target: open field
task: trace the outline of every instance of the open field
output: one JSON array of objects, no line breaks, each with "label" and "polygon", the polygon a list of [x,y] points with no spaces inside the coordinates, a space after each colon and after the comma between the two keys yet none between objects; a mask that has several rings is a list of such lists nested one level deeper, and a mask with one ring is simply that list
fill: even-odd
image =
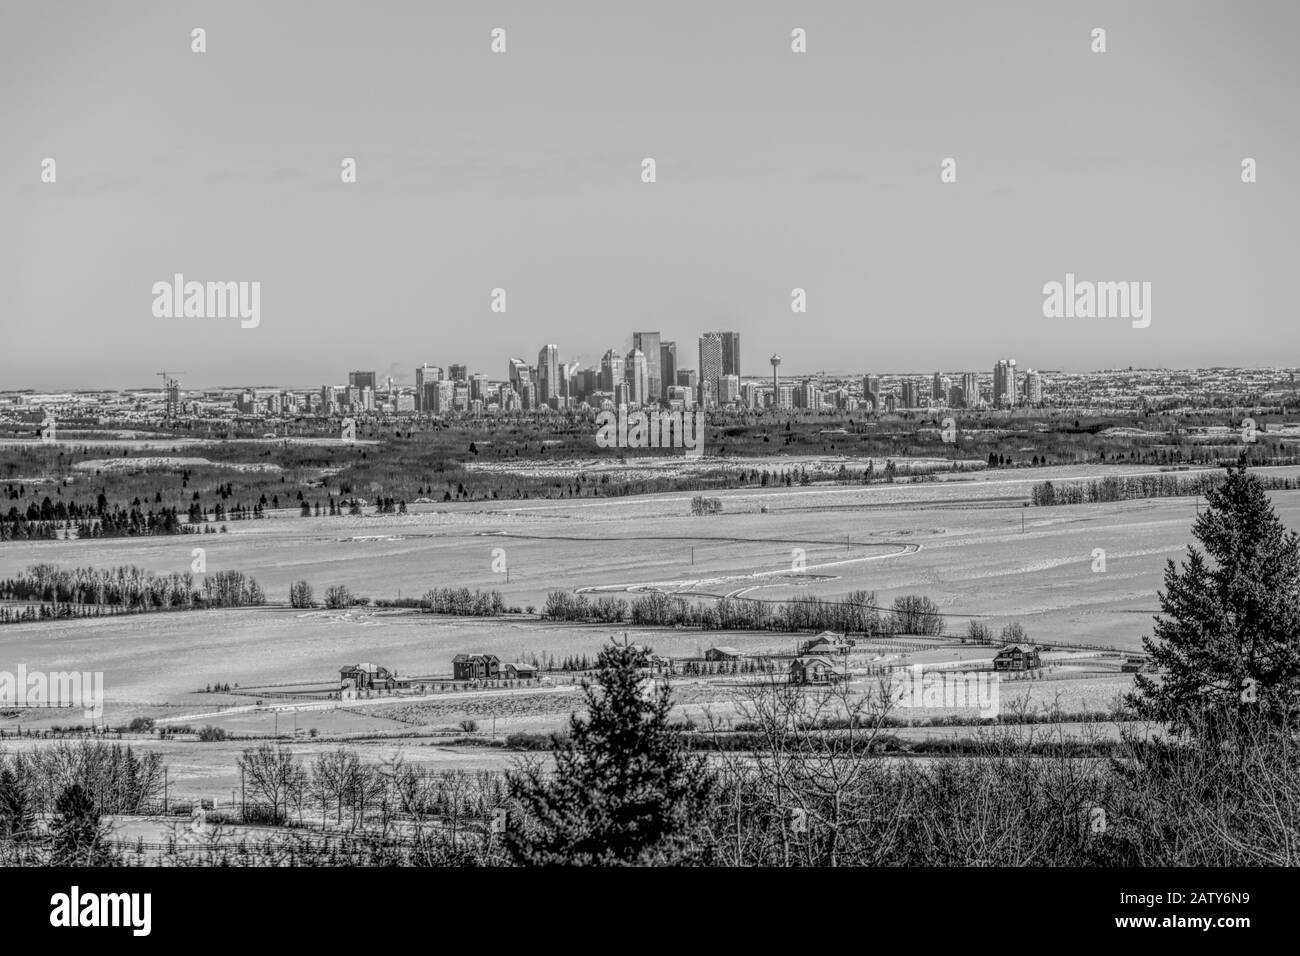
[{"label": "open field", "polygon": [[[632,596],[654,589],[699,597],[734,595],[779,600],[809,596],[836,598],[858,588],[876,592],[881,606],[904,594],[924,594],[938,603],[953,634],[977,617],[995,629],[1018,619],[1034,640],[1136,650],[1150,626],[1165,561],[1184,556],[1198,502],[1177,498],[1043,508],[1022,507],[1032,483],[1115,473],[1103,466],[1060,466],[913,484],[776,488],[711,493],[725,502],[721,515],[691,517],[689,492],[618,498],[417,505],[406,515],[299,518],[285,511],[265,520],[230,522],[227,535],[4,543],[0,548],[0,578],[42,561],[67,567],[133,564],[157,572],[188,572],[196,546],[205,548],[208,571],[237,570],[254,575],[274,602],[285,602],[291,581],[308,579],[319,597],[333,583],[370,597],[418,596],[433,586],[498,589],[508,605],[541,607],[552,589]],[[505,768],[519,755],[497,749],[444,746],[463,721],[476,720],[481,734],[559,730],[582,700],[576,688],[559,677],[542,687],[455,693],[272,712],[285,701],[267,695],[264,709],[225,710],[257,704],[256,693],[202,693],[206,684],[252,686],[335,682],[341,665],[371,660],[404,675],[449,676],[454,654],[487,651],[508,662],[526,655],[593,655],[612,634],[623,632],[665,656],[698,658],[708,646],[731,645],[747,653],[791,653],[799,637],[780,633],[643,629],[543,622],[528,614],[495,619],[457,618],[374,608],[299,610],[271,607],[67,620],[0,627],[0,670],[103,671],[108,724],[146,715],[246,735],[291,735],[294,747],[356,746],[371,759],[386,759],[398,750],[438,767]],[[1030,709],[1106,712],[1133,681],[1109,660],[1083,652],[1056,658],[1043,680],[1002,682],[1003,711],[1027,695]],[[180,794],[211,795],[228,791],[242,741],[212,743],[144,738],[138,745],[163,749]],[[676,717],[734,725],[744,679],[709,677],[676,680]],[[991,649],[947,643],[930,650],[855,650],[854,665],[913,664],[986,666]],[[0,728],[88,724],[79,710],[0,713]],[[1285,524],[1300,528],[1300,492],[1275,492],[1272,499]],[[970,736],[973,728],[907,728],[905,737]],[[494,549],[503,549],[510,576],[492,571]],[[9,737],[3,747],[41,746],[43,741]],[[1106,551],[1105,573],[1093,571],[1095,549]],[[854,675],[853,691],[867,693],[872,679]],[[334,740],[308,741],[309,729]],[[898,717],[933,716],[918,709]],[[801,550],[804,570],[792,568]]]},{"label": "open field", "polygon": [[[725,511],[710,517],[691,517],[689,493],[539,502],[419,505],[406,515],[301,518],[284,511],[266,520],[229,522],[229,534],[71,541],[6,542],[0,549],[0,578],[42,561],[68,567],[131,564],[156,572],[189,572],[195,546],[204,548],[207,571],[240,570],[257,578],[273,601],[285,601],[292,581],[307,579],[320,598],[327,586],[340,583],[367,597],[419,596],[432,586],[498,589],[509,605],[541,607],[549,590],[668,591],[781,599],[806,596],[837,597],[859,588],[875,591],[883,605],[904,594],[926,594],[951,616],[950,629],[960,629],[975,615],[998,627],[1010,619],[1021,620],[1031,638],[1136,649],[1148,626],[1166,559],[1183,556],[1198,503],[1191,497],[1043,508],[1021,507],[1032,482],[1104,471],[1072,467],[980,475],[970,481],[866,486],[822,486],[717,492]],[[230,647],[209,635],[236,631],[247,645],[277,661],[286,629],[302,647],[319,649],[332,669],[337,658],[380,658],[390,647],[365,650],[374,633],[406,628],[380,615],[280,617],[274,612],[251,612],[235,619],[209,614],[8,627],[0,635],[0,652],[34,654],[57,635],[57,644],[108,641],[184,651],[198,677],[212,669],[194,656],[202,646]],[[452,652],[477,647],[510,656],[527,650],[560,652],[575,645],[569,632],[523,622],[478,624],[424,621],[416,625],[419,634],[456,632],[451,641],[420,639],[429,652],[422,661],[391,661],[413,673],[446,665]],[[1300,492],[1275,492],[1272,497],[1284,522],[1300,527]],[[671,639],[674,648],[726,643],[733,638],[692,632]],[[502,549],[509,575],[492,571],[496,549]],[[1106,572],[1093,572],[1094,550],[1106,551]],[[805,573],[792,569],[802,556]]]}]

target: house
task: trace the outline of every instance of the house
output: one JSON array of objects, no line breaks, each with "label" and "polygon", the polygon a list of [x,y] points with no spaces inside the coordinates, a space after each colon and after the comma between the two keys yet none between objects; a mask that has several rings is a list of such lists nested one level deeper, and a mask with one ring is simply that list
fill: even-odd
[{"label": "house", "polygon": [[484,680],[497,679],[501,677],[501,667],[499,658],[492,654],[462,654],[456,655],[453,659],[453,675],[455,680]]},{"label": "house", "polygon": [[1008,645],[1002,648],[993,659],[994,669],[1000,671],[1020,671],[1037,669],[1041,666],[1040,653],[1037,647],[1031,644],[1019,643]]},{"label": "house", "polygon": [[829,684],[838,677],[833,664],[828,658],[820,656],[802,656],[791,661],[789,668],[789,678],[791,684]]},{"label": "house", "polygon": [[706,661],[716,662],[721,661],[735,661],[741,659],[743,655],[738,649],[728,646],[711,647],[706,651],[704,656]]},{"label": "house", "polygon": [[801,648],[801,655],[822,655],[832,653],[847,654],[854,643],[843,635],[828,630],[822,632],[803,644]]},{"label": "house", "polygon": [[352,686],[359,690],[382,689],[392,689],[394,682],[394,676],[384,667],[366,662],[346,666],[340,669],[340,687]]},{"label": "house", "polygon": [[537,678],[538,674],[538,669],[535,665],[524,663],[514,662],[505,665],[505,678],[512,680],[532,680]]},{"label": "house", "polygon": [[1146,657],[1142,655],[1122,655],[1120,663],[1120,671],[1124,673],[1140,673],[1149,670],[1149,663]]}]

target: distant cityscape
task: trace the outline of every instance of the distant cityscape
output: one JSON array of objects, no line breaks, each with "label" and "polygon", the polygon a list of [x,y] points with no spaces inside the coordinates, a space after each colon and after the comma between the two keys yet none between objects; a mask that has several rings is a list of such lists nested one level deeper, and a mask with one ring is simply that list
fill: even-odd
[{"label": "distant cityscape", "polygon": [[1082,413],[1137,413],[1248,405],[1288,405],[1296,400],[1295,368],[1125,369],[1081,373],[1047,372],[1019,366],[1015,358],[997,358],[988,371],[937,371],[930,373],[805,374],[782,377],[780,355],[765,359],[766,374],[749,376],[742,372],[740,332],[711,330],[698,337],[695,367],[685,367],[688,353],[656,332],[633,332],[631,350],[607,349],[596,368],[562,360],[558,344],[542,345],[534,363],[511,356],[501,380],[457,363],[416,365],[413,385],[380,379],[375,371],[348,371],[346,382],[311,388],[258,387],[185,389],[179,373],[159,372],[159,388],[56,392],[0,391],[0,422],[22,423],[36,412],[74,420],[162,422],[352,416],[414,416],[449,418],[591,412],[621,408],[701,409],[740,413],[775,412],[893,414],[942,410],[1074,409]]}]

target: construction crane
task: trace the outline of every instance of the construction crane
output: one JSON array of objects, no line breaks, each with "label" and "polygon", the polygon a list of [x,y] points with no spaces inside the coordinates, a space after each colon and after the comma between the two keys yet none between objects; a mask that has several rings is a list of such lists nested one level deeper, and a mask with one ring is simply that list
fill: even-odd
[{"label": "construction crane", "polygon": [[[177,386],[177,390],[179,384],[177,380],[170,376],[173,374],[166,371],[161,371],[155,374],[163,378],[163,395],[165,406],[165,412],[166,418],[169,422],[174,419],[177,411],[176,404],[171,401],[170,396],[170,391],[173,386]],[[174,374],[184,374],[183,371]]]}]

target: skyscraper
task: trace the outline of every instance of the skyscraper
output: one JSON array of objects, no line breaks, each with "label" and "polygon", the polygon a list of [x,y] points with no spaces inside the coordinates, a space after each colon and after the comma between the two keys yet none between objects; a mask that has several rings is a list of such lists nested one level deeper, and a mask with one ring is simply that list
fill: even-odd
[{"label": "skyscraper", "polygon": [[609,349],[601,359],[601,391],[614,392],[617,386],[624,383],[624,360],[621,354],[613,349]]},{"label": "skyscraper", "polygon": [[646,397],[642,403],[657,404],[663,397],[663,382],[661,370],[661,349],[660,332],[634,332],[633,337],[633,348],[642,352],[645,358],[646,368]]},{"label": "skyscraper", "polygon": [[349,373],[348,386],[363,389],[367,387],[374,389],[376,385],[376,373],[372,371],[353,371]]},{"label": "skyscraper", "polygon": [[442,369],[425,363],[415,369],[415,410],[421,412],[429,412],[433,410],[426,402],[425,395],[425,388],[428,383],[439,381],[442,377]]},{"label": "skyscraper", "polygon": [[668,396],[668,389],[676,384],[677,354],[675,341],[665,341],[660,343],[660,371],[663,390],[661,397],[666,400]]},{"label": "skyscraper", "polygon": [[1026,405],[1039,405],[1043,402],[1042,387],[1043,383],[1041,374],[1037,371],[1032,369],[1027,369],[1024,378],[1024,401]]},{"label": "skyscraper", "polygon": [[517,390],[519,385],[528,378],[528,364],[521,359],[515,358],[510,358],[508,365],[508,373],[507,380],[513,389]]},{"label": "skyscraper", "polygon": [[646,404],[648,400],[648,385],[647,360],[645,354],[640,350],[635,348],[626,355],[625,378],[629,388],[629,404]]},{"label": "skyscraper", "polygon": [[448,372],[447,376],[451,381],[459,383],[466,383],[468,374],[467,366],[463,364],[452,364],[448,366]]},{"label": "skyscraper", "polygon": [[705,334],[716,336],[721,340],[721,362],[723,375],[730,374],[741,376],[740,361],[740,338],[738,332],[730,331],[713,331]]},{"label": "skyscraper", "polygon": [[538,401],[540,405],[549,405],[552,399],[560,396],[558,346],[554,344],[547,344],[539,351],[538,360]]},{"label": "skyscraper", "polygon": [[998,407],[1014,407],[1016,403],[1016,359],[1004,359],[997,362],[993,371],[993,389],[991,398],[992,404]]},{"label": "skyscraper", "polygon": [[720,382],[723,371],[723,340],[719,333],[709,332],[699,338],[699,373],[701,405],[707,407],[716,402],[721,390]]},{"label": "skyscraper", "polygon": [[964,394],[964,407],[971,408],[979,407],[980,402],[980,394],[979,390],[978,377],[976,373],[963,373],[961,386]]}]

